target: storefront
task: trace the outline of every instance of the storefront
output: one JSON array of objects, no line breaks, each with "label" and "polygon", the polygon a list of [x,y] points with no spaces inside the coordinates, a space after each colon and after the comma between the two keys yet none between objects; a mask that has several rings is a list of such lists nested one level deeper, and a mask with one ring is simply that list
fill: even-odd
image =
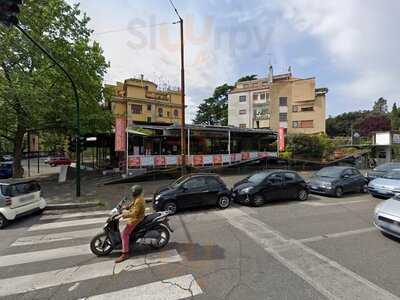
[{"label": "storefront", "polygon": [[[276,156],[276,133],[270,130],[264,129],[246,129],[223,126],[210,126],[188,125],[185,127],[186,133],[186,154],[187,164],[196,166],[228,164],[239,161],[268,156]],[[128,141],[127,145],[128,153],[128,157],[124,155],[128,162],[129,168],[140,168],[163,167],[181,164],[180,126],[176,125],[164,126],[142,125],[139,127],[129,127],[127,131]],[[126,166],[126,161],[121,163]]]}]

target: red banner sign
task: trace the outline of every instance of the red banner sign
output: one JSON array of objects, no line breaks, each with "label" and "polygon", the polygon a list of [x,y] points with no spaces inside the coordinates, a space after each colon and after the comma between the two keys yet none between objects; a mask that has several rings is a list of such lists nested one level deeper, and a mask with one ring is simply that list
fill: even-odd
[{"label": "red banner sign", "polygon": [[193,158],[193,165],[203,165],[203,155],[194,155]]},{"label": "red banner sign", "polygon": [[221,165],[222,163],[222,155],[214,155],[213,158],[213,164],[216,165]]},{"label": "red banner sign", "polygon": [[279,150],[280,152],[284,152],[285,150],[285,128],[279,128]]},{"label": "red banner sign", "polygon": [[165,156],[156,156],[154,160],[155,161],[155,165],[158,166],[163,166],[167,163],[166,162]]},{"label": "red banner sign", "polygon": [[115,151],[126,151],[126,146],[125,142],[126,138],[126,122],[125,118],[121,117],[117,117],[116,119],[115,128]]},{"label": "red banner sign", "polygon": [[128,163],[129,167],[140,167],[141,159],[140,161],[140,156],[130,156],[128,159]]}]

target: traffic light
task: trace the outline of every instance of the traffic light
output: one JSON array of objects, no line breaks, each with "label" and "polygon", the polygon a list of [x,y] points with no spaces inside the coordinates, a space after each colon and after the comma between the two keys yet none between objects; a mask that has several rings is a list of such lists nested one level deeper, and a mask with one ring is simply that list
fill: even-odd
[{"label": "traffic light", "polygon": [[76,151],[76,140],[77,139],[73,138],[71,139],[70,139],[68,147],[68,151],[71,153],[77,152]]},{"label": "traffic light", "polygon": [[80,151],[82,152],[86,150],[86,137],[81,137],[79,138],[80,144]]},{"label": "traffic light", "polygon": [[[68,151],[71,152],[76,152],[76,148],[77,144],[76,145],[77,138],[75,137],[71,139],[70,139],[68,147]],[[86,150],[86,139],[85,137],[81,137],[79,138],[80,146],[80,151],[82,152]]]},{"label": "traffic light", "polygon": [[22,0],[0,0],[0,23],[1,23],[9,27],[13,25],[18,25],[18,15],[20,12],[20,8],[18,7],[22,4]]}]

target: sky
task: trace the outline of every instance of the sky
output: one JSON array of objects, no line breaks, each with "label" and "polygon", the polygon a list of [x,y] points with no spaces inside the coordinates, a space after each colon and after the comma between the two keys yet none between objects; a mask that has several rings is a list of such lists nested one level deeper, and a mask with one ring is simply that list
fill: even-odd
[{"label": "sky", "polygon": [[[331,0],[327,1],[309,0],[173,0],[185,23],[185,53],[187,121],[192,121],[198,105],[203,99],[211,96],[215,87],[225,83],[234,84],[236,80],[245,75],[256,74],[260,77],[266,77],[269,63],[273,65],[275,74],[287,72],[289,65],[295,77],[316,77],[317,87],[327,87],[327,116],[360,109],[370,109],[377,98],[382,97],[388,100],[389,107],[396,101],[400,101],[400,62],[399,58],[400,48],[399,30],[400,26],[400,0]],[[143,74],[145,78],[156,82],[161,87],[179,87],[180,78],[179,25],[173,23],[178,19],[167,0],[112,0],[67,0],[71,3],[80,3],[81,8],[91,19],[89,26],[94,30],[93,39],[100,43],[110,64],[104,83],[112,83]]]}]

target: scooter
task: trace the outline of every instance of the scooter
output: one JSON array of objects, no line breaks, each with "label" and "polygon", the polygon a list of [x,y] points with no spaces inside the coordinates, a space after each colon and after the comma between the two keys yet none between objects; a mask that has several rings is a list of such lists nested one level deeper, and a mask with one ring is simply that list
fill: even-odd
[{"label": "scooter", "polygon": [[[170,213],[166,211],[146,215],[141,223],[139,223],[130,235],[130,244],[132,245],[137,244],[149,246],[154,249],[160,249],[164,247],[168,244],[170,237],[170,231],[172,234],[173,231],[169,224],[168,216]],[[90,248],[93,253],[98,256],[105,256],[110,254],[114,250],[118,250],[122,248],[122,242],[119,227],[119,221],[122,215],[123,206],[126,200],[126,198],[119,202],[117,206],[112,210],[110,216],[103,227],[103,232],[100,233],[93,237],[90,243]]]}]

